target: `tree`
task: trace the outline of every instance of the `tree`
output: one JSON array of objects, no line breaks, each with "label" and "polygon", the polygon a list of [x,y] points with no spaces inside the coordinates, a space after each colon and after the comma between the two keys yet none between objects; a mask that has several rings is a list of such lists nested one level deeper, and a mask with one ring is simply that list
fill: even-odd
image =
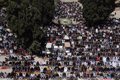
[{"label": "tree", "polygon": [[[40,44],[41,44],[41,40],[45,35],[44,26],[49,25],[51,22],[53,17],[54,9],[54,0],[8,0],[7,13],[8,24],[10,28],[13,32],[17,34],[18,37],[17,38],[18,45],[21,45],[24,49],[28,49],[32,50],[32,53],[34,48],[34,50],[37,50],[37,51],[33,51],[35,52],[38,52],[38,49],[38,47],[40,51],[40,47],[37,45]],[[41,46],[43,47],[44,46],[40,45]],[[34,47],[31,47],[32,46]]]},{"label": "tree", "polygon": [[0,0],[0,10],[2,7],[6,7],[8,3],[7,4],[8,0]]},{"label": "tree", "polygon": [[113,13],[113,11],[115,8],[115,0],[81,0],[81,2],[83,5],[83,16],[86,20],[86,23],[89,25],[94,25],[99,24],[103,22],[108,19],[109,16],[112,11]]},{"label": "tree", "polygon": [[37,41],[33,41],[33,42],[30,47],[30,51],[34,54],[39,54],[40,52],[39,51],[40,47],[40,43]]}]

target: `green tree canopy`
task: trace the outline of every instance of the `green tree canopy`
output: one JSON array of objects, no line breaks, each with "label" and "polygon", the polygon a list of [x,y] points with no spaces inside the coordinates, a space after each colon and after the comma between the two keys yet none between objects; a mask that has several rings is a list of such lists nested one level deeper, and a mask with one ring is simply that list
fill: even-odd
[{"label": "green tree canopy", "polygon": [[7,4],[8,0],[0,0],[0,9],[3,7],[7,6],[8,2]]},{"label": "green tree canopy", "polygon": [[81,0],[81,2],[83,5],[83,15],[86,20],[87,24],[91,25],[95,25],[105,21],[109,16],[111,12],[115,9],[115,0]]},{"label": "green tree canopy", "polygon": [[[23,48],[27,49],[31,48],[30,49],[34,52],[32,48],[39,48],[39,46],[35,44],[38,43],[36,44],[41,44],[41,40],[45,35],[45,31],[43,30],[44,26],[49,25],[52,20],[54,11],[54,0],[8,0],[7,12],[8,24],[10,28],[13,32],[17,34],[18,38],[17,38],[18,40],[17,41],[20,46],[21,44]],[[33,49],[36,50],[38,51],[38,49]],[[31,47],[32,46],[34,47]]]}]

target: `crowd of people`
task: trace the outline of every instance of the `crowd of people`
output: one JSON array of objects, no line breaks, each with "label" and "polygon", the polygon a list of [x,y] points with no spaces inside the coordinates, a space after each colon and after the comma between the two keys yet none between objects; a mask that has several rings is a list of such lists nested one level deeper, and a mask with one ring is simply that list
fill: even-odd
[{"label": "crowd of people", "polygon": [[33,55],[19,55],[14,53],[17,48],[15,44],[15,38],[14,34],[11,33],[10,30],[2,25],[0,27],[0,54],[4,54],[6,50],[8,54],[10,55],[6,57],[5,61],[1,62],[0,61],[0,66],[5,66],[12,67],[12,72],[10,73],[5,73],[1,72],[0,74],[0,78],[9,78],[17,80],[83,80],[102,80],[106,79],[113,80],[111,79],[118,80],[119,80],[120,76],[120,24],[120,20],[112,19],[106,22],[106,24],[102,24],[98,26],[90,28],[87,27],[84,23],[82,13],[82,9],[79,3],[77,2],[59,2],[57,5],[56,10],[55,17],[60,18],[66,18],[71,19],[71,18],[76,21],[80,21],[80,23],[79,24],[61,25],[52,24],[51,26],[47,26],[47,35],[48,41],[46,44],[46,50],[42,52],[44,52],[45,56],[40,58],[45,59],[42,61],[35,61],[35,56]]},{"label": "crowd of people", "polygon": [[[16,43],[15,39],[16,37],[11,31],[8,27],[7,23],[5,22],[7,21],[0,21],[0,54],[5,55],[3,54],[12,53],[17,49],[17,46],[15,45]],[[4,19],[6,16],[5,15],[6,9],[4,8],[3,7],[0,11],[0,17],[3,17],[0,19]]]},{"label": "crowd of people", "polygon": [[44,75],[41,74],[46,72],[46,66],[34,60],[35,59],[34,56],[30,55],[26,55],[26,56],[11,54],[13,55],[9,55],[5,60],[6,61],[1,62],[1,65],[0,66],[5,66],[12,67],[12,72],[8,73],[5,73],[1,72],[0,74],[0,78],[9,78],[15,80],[37,80],[42,79],[42,76],[44,79]]},{"label": "crowd of people", "polygon": [[[89,28],[83,24],[85,23],[80,23],[76,25],[70,24],[72,25],[59,25],[61,26],[52,25],[49,27],[48,28],[48,38],[49,36],[48,42],[46,48],[46,53],[50,55],[50,59],[49,61],[52,66],[55,66],[54,71],[55,69],[58,73],[59,77],[74,78],[72,79],[77,80],[77,78],[87,78],[85,77],[92,78],[100,77],[105,78],[120,78],[120,33],[120,19],[111,19],[107,21],[106,24],[102,24],[99,26]],[[77,15],[77,9],[81,9],[78,2],[72,2],[68,3],[64,2],[60,2],[58,5],[59,8],[56,9],[57,13],[56,14],[58,18],[72,18],[75,20],[77,20],[77,18],[82,18],[82,13],[81,15],[79,11]],[[84,20],[85,19],[80,19],[82,20]],[[62,77],[61,75],[62,73]]]},{"label": "crowd of people", "polygon": [[[59,19],[62,18],[67,18],[77,22],[82,21],[84,20],[82,14],[82,5],[78,2],[68,2],[70,3],[63,2],[59,2],[56,7],[55,12],[56,10],[55,14],[55,18]],[[62,6],[61,7],[61,5],[62,5]]]}]

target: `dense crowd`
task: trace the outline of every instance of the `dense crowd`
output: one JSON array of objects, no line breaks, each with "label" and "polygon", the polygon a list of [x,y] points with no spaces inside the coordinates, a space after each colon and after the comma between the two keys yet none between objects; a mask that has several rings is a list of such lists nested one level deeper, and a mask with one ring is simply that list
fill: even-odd
[{"label": "dense crowd", "polygon": [[[49,27],[48,28],[48,35],[49,39],[48,40],[48,45],[46,46],[47,50],[46,48],[47,53],[50,55],[49,61],[52,66],[55,66],[54,70],[56,71],[58,76],[61,77],[71,78],[71,77],[75,80],[78,78],[86,78],[84,77],[93,78],[99,77],[106,78],[120,78],[120,32],[120,19],[111,19],[107,21],[106,24],[102,24],[99,26],[89,28],[84,25],[84,23],[80,23],[76,25],[74,25],[72,24],[67,26],[63,25],[60,26],[52,25]],[[77,20],[77,18],[82,18],[82,14],[79,14],[80,12],[77,14],[77,9],[80,9],[80,7],[78,3],[76,2],[69,3],[59,2],[61,3],[57,5],[60,7],[56,9],[57,13],[57,17],[61,18],[72,18],[75,20]],[[82,20],[84,20],[85,19],[80,19]],[[62,73],[62,77],[61,75]]]},{"label": "dense crowd", "polygon": [[[90,28],[87,27],[82,20],[84,20],[82,15],[81,13],[83,12],[78,12],[79,9],[82,9],[78,2],[69,2],[71,3],[60,2],[57,7],[56,10],[55,17],[60,18],[69,18],[78,21],[82,21],[78,24],[74,25],[73,24],[69,25],[59,25],[51,24],[53,25],[47,27],[47,33],[48,41],[46,44],[46,50],[42,52],[46,55],[41,59],[45,59],[43,61],[39,62],[40,61],[35,61],[35,56],[31,55],[24,55],[13,54],[14,50],[16,50],[16,46],[14,45],[15,41],[13,37],[12,33],[3,26],[3,28],[1,24],[0,28],[1,38],[0,49],[2,52],[5,48],[10,54],[9,55],[4,62],[0,62],[0,66],[5,66],[12,67],[12,72],[10,73],[5,73],[1,72],[0,74],[0,78],[13,78],[19,80],[25,80],[23,79],[32,80],[54,80],[52,79],[59,80],[65,80],[63,79],[70,80],[81,80],[79,79],[88,80],[95,80],[98,78],[100,78],[100,80],[102,80],[101,78],[105,79],[110,79],[110,80],[114,79],[119,80],[120,76],[120,24],[120,19],[112,19],[106,22],[106,24],[102,24],[98,26]],[[4,51],[2,54],[5,53]]]},{"label": "dense crowd", "polygon": [[[17,48],[18,47],[14,44],[16,44],[15,40],[16,36],[12,33],[10,29],[9,29],[7,24],[6,21],[0,21],[0,53],[2,54],[13,53]],[[2,8],[0,12],[0,15],[1,19],[4,19],[6,16],[5,17],[6,9],[4,8]]]},{"label": "dense crowd", "polygon": [[[67,18],[77,22],[79,21],[83,21],[84,20],[82,14],[82,5],[78,2],[68,2],[70,3],[63,2],[59,2],[56,7],[55,12],[56,10],[55,14],[55,18],[59,18],[57,19],[62,18]],[[61,7],[61,5],[62,5],[62,6]]]},{"label": "dense crowd", "polygon": [[13,53],[17,48],[18,47],[14,44],[16,44],[15,41],[15,35],[14,37],[13,33],[10,32],[10,29],[2,27],[4,26],[2,25],[0,25],[0,34],[1,32],[0,37],[0,53],[4,55],[5,54],[9,53]]}]

